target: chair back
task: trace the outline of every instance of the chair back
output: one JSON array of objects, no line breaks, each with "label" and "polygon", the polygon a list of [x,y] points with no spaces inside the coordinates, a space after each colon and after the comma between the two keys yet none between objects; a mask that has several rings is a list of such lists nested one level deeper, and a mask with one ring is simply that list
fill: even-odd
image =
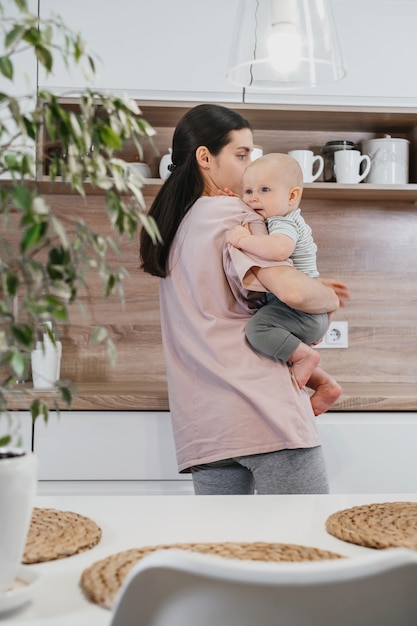
[{"label": "chair back", "polygon": [[241,561],[177,550],[162,550],[146,557],[134,567],[123,584],[112,612],[111,626],[417,626],[417,553],[406,549],[396,548],[383,550],[369,550],[364,555],[335,560],[295,563],[272,563]]}]

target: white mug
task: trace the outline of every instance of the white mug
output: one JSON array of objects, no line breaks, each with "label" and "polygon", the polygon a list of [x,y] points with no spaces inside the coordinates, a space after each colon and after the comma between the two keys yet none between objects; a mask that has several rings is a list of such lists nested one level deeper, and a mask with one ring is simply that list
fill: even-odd
[{"label": "white mug", "polygon": [[[311,183],[318,179],[321,174],[322,174],[324,166],[324,158],[320,155],[314,156],[314,153],[310,150],[293,150],[288,152],[288,155],[295,159],[299,164],[301,168],[303,176],[303,182],[307,183]],[[317,169],[315,173],[313,173],[314,167],[317,162],[318,164]]]},{"label": "white mug", "polygon": [[262,147],[258,145],[254,145],[254,146],[251,152],[251,160],[254,161],[259,158],[263,156],[263,149]]},{"label": "white mug", "polygon": [[[371,158],[367,155],[363,155],[357,150],[341,150],[335,152],[334,156],[336,176],[337,183],[355,184],[361,182],[369,174],[371,167]],[[366,163],[365,168],[361,174],[361,167],[362,163]]]},{"label": "white mug", "polygon": [[60,357],[58,348],[55,347],[46,349],[38,348],[32,351],[31,356],[32,375],[33,387],[41,389],[53,388],[58,378],[58,369],[60,365]]}]

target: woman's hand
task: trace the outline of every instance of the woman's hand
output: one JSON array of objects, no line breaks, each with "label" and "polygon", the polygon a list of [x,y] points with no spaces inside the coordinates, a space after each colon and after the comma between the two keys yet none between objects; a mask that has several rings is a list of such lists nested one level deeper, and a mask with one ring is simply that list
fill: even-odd
[{"label": "woman's hand", "polygon": [[339,300],[339,306],[344,308],[345,304],[345,300],[350,298],[350,294],[347,285],[344,283],[336,281],[332,279],[327,279],[319,278],[320,282],[326,286],[334,290]]}]

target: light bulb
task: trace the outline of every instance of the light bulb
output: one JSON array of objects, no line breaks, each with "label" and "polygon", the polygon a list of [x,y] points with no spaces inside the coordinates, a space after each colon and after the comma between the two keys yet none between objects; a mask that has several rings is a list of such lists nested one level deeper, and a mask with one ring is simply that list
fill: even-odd
[{"label": "light bulb", "polygon": [[289,74],[297,70],[301,62],[302,54],[302,43],[300,31],[296,24],[287,22],[273,24],[271,32],[268,38],[267,43],[270,61],[276,70],[281,74]]}]

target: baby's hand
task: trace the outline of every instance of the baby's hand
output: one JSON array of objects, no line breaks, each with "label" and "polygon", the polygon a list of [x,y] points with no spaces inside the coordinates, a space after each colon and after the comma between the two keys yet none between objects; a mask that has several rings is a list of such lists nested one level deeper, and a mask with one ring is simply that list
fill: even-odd
[{"label": "baby's hand", "polygon": [[238,225],[240,226],[235,226],[232,230],[227,233],[227,242],[237,248],[240,248],[239,244],[242,238],[250,235],[249,229],[244,226]]},{"label": "baby's hand", "polygon": [[345,300],[350,298],[350,294],[348,288],[346,284],[332,279],[328,279],[320,278],[321,282],[328,287],[332,288],[335,292],[339,299],[339,306],[344,308],[345,304]]},{"label": "baby's hand", "polygon": [[222,189],[224,190],[218,189],[218,195],[234,197],[240,197],[239,195],[233,192],[228,188],[227,188]]}]

